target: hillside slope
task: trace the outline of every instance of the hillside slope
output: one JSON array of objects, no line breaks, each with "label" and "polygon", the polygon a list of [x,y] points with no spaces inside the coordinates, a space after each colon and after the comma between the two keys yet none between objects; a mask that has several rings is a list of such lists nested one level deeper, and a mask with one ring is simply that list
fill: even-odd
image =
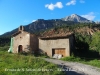
[{"label": "hillside slope", "polygon": [[[38,20],[29,24],[24,26],[25,31],[32,33],[35,33],[43,31],[48,29],[53,28],[57,26],[71,25],[73,25],[77,23],[75,22],[69,21],[55,20],[40,20],[42,19]],[[19,30],[18,29],[18,28],[15,29],[9,32],[4,33],[2,36],[10,36]]]},{"label": "hillside slope", "polygon": [[[39,19],[34,22],[31,23],[27,25],[24,25],[25,31],[32,33],[36,33],[39,32],[52,28],[59,26],[65,26],[70,25],[68,26],[82,23],[96,23],[94,22],[89,20],[76,14],[73,14],[64,18],[58,19],[48,19],[50,20]],[[9,32],[4,33],[2,36],[10,36],[16,32],[17,32],[17,30],[18,28],[15,29]]]}]

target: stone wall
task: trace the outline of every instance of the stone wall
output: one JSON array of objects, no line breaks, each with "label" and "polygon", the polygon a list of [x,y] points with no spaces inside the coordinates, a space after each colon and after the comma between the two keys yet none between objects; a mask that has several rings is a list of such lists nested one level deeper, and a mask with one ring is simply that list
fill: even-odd
[{"label": "stone wall", "polygon": [[63,38],[61,39],[44,39],[46,40],[42,39],[44,40],[40,39],[39,40],[39,48],[40,52],[48,53],[46,54],[51,57],[52,57],[52,49],[57,48],[65,48],[66,56],[70,56],[70,49],[69,45],[70,47],[69,42],[69,38]]},{"label": "stone wall", "polygon": [[30,40],[29,42],[30,38],[30,34],[27,33],[22,31],[22,32],[12,38],[14,39],[13,42],[13,53],[18,53],[18,46],[21,45],[22,45],[22,50],[26,52],[28,52],[30,49]]},{"label": "stone wall", "polygon": [[37,53],[39,49],[37,48],[39,48],[38,44],[39,45],[37,36],[33,34],[31,34],[30,37],[30,45],[32,53]]}]

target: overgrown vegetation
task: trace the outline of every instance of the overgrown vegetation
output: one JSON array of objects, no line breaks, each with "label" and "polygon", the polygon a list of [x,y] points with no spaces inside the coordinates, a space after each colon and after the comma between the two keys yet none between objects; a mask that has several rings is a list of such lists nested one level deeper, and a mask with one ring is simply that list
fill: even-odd
[{"label": "overgrown vegetation", "polygon": [[85,57],[85,55],[88,59],[89,57],[94,58],[99,58],[100,57],[99,52],[100,54],[100,31],[96,32],[94,32],[93,35],[89,36],[91,35],[87,35],[77,34],[75,36],[76,40],[75,38],[76,42],[75,44],[76,50],[75,48],[75,53],[80,55],[81,56]]},{"label": "overgrown vegetation", "polygon": [[0,48],[0,75],[65,75],[65,73],[60,71],[58,71],[58,66],[56,65],[43,60],[44,59],[37,58],[32,55],[25,56],[25,55],[18,54],[14,54],[8,53],[4,50],[3,51],[4,47],[3,49],[1,48]]}]

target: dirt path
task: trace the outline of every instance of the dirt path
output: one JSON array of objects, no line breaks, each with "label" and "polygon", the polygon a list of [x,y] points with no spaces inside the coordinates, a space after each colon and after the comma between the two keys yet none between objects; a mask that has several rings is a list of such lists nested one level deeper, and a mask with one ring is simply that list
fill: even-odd
[{"label": "dirt path", "polygon": [[45,60],[52,63],[57,64],[63,67],[63,70],[66,70],[66,75],[100,75],[100,69],[92,66],[79,63],[75,62],[69,62],[55,59],[43,58]]}]

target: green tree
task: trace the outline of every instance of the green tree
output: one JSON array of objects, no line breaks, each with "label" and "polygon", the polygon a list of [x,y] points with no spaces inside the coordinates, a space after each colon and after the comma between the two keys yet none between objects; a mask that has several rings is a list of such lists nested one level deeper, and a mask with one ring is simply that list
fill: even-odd
[{"label": "green tree", "polygon": [[90,46],[92,50],[96,50],[96,51],[100,52],[100,32],[95,32],[92,37],[92,40]]}]

